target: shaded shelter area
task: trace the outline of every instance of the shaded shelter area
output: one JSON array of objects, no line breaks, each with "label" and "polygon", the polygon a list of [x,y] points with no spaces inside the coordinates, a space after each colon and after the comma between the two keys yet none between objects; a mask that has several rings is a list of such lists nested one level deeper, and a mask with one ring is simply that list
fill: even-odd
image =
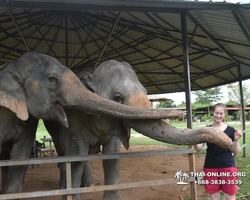
[{"label": "shaded shelter area", "polygon": [[[250,49],[250,4],[245,5],[222,2],[177,1],[139,0],[132,1],[114,0],[101,1],[97,0],[70,0],[0,0],[0,64],[16,59],[26,51],[34,50],[45,53],[57,58],[64,64],[75,71],[94,69],[101,62],[108,59],[113,59],[129,62],[137,74],[140,81],[150,94],[157,94],[186,91],[187,96],[186,100],[188,113],[188,128],[191,128],[191,114],[190,91],[201,90],[248,79],[250,78],[250,61],[249,57]],[[191,167],[189,171],[196,171]],[[191,166],[195,161],[190,161]],[[192,199],[196,199],[193,195]]]},{"label": "shaded shelter area", "polygon": [[57,58],[66,65],[76,71],[84,69],[93,69],[101,62],[108,59],[125,60],[132,65],[142,83],[146,88],[149,94],[156,94],[185,91],[181,18],[181,14],[185,11],[187,19],[187,35],[189,51],[189,59],[191,90],[200,90],[250,78],[250,61],[249,57],[250,49],[249,19],[250,17],[249,4],[243,5],[239,4],[207,2],[165,1],[132,1],[110,0],[105,1],[53,0],[1,0],[0,5],[0,63],[4,63],[9,60],[15,60],[23,53],[30,50],[34,50],[48,54]]}]

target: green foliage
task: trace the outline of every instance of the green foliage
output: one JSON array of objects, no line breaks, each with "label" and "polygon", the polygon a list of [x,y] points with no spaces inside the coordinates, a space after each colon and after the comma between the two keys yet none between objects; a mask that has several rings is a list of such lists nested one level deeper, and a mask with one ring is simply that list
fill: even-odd
[{"label": "green foliage", "polygon": [[167,101],[163,101],[157,104],[156,106],[157,110],[159,108],[174,108],[177,106],[173,103],[175,102],[171,100]]},{"label": "green foliage", "polygon": [[203,120],[206,121],[207,120],[211,121],[211,116],[206,114],[204,115],[203,116]]},{"label": "green foliage", "polygon": [[214,88],[203,90],[193,92],[193,94],[195,94],[197,96],[195,100],[195,103],[198,103],[204,105],[211,105],[212,103],[220,101],[222,98],[221,88],[219,87],[215,87],[217,88]]},{"label": "green foliage", "polygon": [[[240,107],[241,103],[240,88],[240,87],[239,83],[234,83],[236,84],[230,84],[226,87],[228,87],[228,91],[229,103],[233,104],[235,106]],[[248,86],[243,84],[242,87],[243,94],[244,106],[248,105],[249,103],[250,105],[250,91],[248,90]]]},{"label": "green foliage", "polygon": [[37,132],[42,133],[48,132],[47,131],[42,120],[39,120],[38,127],[37,128]]},{"label": "green foliage", "polygon": [[194,102],[193,104],[192,102],[192,108],[197,108],[203,107],[207,106],[203,104],[198,102]]},{"label": "green foliage", "polygon": [[227,112],[224,119],[226,120],[224,121],[232,121],[234,118],[234,116],[230,115],[229,116]]},{"label": "green foliage", "polygon": [[245,114],[246,112],[246,116],[247,120],[250,120],[250,111],[246,111]]},{"label": "green foliage", "polygon": [[177,105],[178,109],[180,107],[186,107],[186,102],[182,101],[181,104]]}]

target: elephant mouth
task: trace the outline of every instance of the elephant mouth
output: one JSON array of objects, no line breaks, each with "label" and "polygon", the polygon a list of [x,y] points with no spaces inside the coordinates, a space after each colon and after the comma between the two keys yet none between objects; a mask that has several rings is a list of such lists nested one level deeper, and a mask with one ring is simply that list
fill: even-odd
[{"label": "elephant mouth", "polygon": [[131,133],[131,128],[127,127],[126,126],[127,135],[125,136],[127,136],[125,141],[124,142],[122,141],[124,147],[128,150],[129,148],[129,144]]},{"label": "elephant mouth", "polygon": [[57,102],[56,104],[55,102],[56,111],[55,113],[58,119],[58,120],[64,127],[68,128],[68,119],[64,108]]}]

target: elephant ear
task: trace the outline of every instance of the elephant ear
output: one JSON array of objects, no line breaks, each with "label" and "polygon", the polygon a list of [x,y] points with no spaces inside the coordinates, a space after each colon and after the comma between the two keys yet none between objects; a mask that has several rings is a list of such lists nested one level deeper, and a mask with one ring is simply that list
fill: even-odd
[{"label": "elephant ear", "polygon": [[8,62],[0,67],[0,105],[9,109],[16,114],[18,118],[24,121],[28,119],[29,116],[27,106],[26,104],[25,93],[23,89],[19,80],[20,80],[20,75],[16,72],[18,71],[17,67],[14,62]]},{"label": "elephant ear", "polygon": [[97,89],[95,81],[93,75],[89,72],[88,72],[84,74],[80,77],[81,82],[91,91],[94,93],[96,93]]}]

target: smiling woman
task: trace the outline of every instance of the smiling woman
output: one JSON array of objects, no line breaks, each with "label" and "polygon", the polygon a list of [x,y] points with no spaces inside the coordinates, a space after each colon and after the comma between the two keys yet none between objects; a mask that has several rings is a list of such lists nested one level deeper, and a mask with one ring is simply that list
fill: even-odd
[{"label": "smiling woman", "polygon": [[[231,154],[237,155],[240,150],[239,139],[241,136],[241,131],[235,129],[223,123],[226,112],[226,107],[223,103],[219,103],[214,106],[213,110],[214,122],[211,126],[226,133],[232,140],[233,142],[231,149],[223,149],[215,144],[207,143],[207,152],[204,166],[204,170],[205,174],[204,179],[209,184],[205,184],[206,191],[210,196],[211,199],[220,199],[220,191],[224,192],[225,199],[230,199],[235,200],[235,195],[237,194],[237,190],[236,185],[237,176],[212,176],[207,175],[210,173],[221,173],[221,172],[230,174],[237,173],[236,165],[234,156]],[[198,144],[194,146],[195,150],[198,152],[203,148],[204,144],[203,142],[202,144]],[[212,184],[219,181],[226,183],[230,181],[235,184]]]}]

